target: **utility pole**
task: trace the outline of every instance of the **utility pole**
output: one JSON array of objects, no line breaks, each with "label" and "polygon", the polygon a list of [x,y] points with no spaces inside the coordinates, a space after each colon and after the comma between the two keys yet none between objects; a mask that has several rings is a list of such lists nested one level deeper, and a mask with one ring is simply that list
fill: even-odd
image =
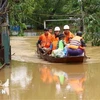
[{"label": "utility pole", "polygon": [[80,7],[82,19],[82,30],[85,34],[85,29],[84,20],[84,16],[83,5],[83,1],[82,0],[78,0],[79,3],[80,1],[80,5],[81,9]]}]

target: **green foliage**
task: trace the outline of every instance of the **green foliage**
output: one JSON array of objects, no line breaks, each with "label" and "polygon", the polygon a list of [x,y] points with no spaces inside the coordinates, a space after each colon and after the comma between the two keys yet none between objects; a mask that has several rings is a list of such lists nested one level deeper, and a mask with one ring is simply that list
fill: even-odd
[{"label": "green foliage", "polygon": [[88,1],[83,3],[86,5],[85,8],[85,21],[87,34],[85,34],[86,36],[84,37],[88,37],[88,40],[91,41],[92,46],[99,46],[100,44],[100,13],[99,8],[100,10],[100,4],[99,6],[100,2],[100,1],[96,0],[95,1],[93,0],[88,0]]},{"label": "green foliage", "polygon": [[[14,0],[9,0],[10,6],[11,4],[10,9],[11,9],[9,14],[10,18],[10,24],[15,25],[17,25],[23,23],[23,22],[27,24],[33,25],[37,28],[43,28],[43,21],[49,19],[60,19],[69,18],[65,16],[67,15],[65,14],[72,14],[77,9],[79,10],[78,4],[77,0],[75,0],[73,3],[73,0],[46,0],[19,0],[19,3],[15,3]],[[65,24],[66,23],[70,23],[66,21],[67,22],[59,22],[58,25],[60,26]],[[52,23],[52,24],[48,22],[48,26],[50,26],[54,24],[54,27],[57,23],[58,22]]]},{"label": "green foliage", "polygon": [[[44,20],[53,19],[65,19],[71,17],[77,18],[80,17],[82,18],[82,9],[83,11],[84,16],[85,32],[84,37],[86,41],[86,42],[91,41],[92,45],[99,45],[100,27],[100,0],[19,0],[19,3],[15,3],[14,0],[8,0],[10,6],[10,10],[9,14],[10,22],[11,25],[20,25],[21,29],[20,35],[22,35],[23,31],[26,27],[25,24],[28,25],[34,25],[34,28],[41,29],[43,29],[43,22]],[[59,26],[63,27],[63,25],[68,24],[73,28],[72,31],[77,31],[82,24],[78,21],[63,21],[61,22],[47,22],[48,27],[52,27]]]},{"label": "green foliage", "polygon": [[33,3],[31,3],[35,0],[19,0],[20,2],[19,3],[15,3],[14,0],[9,0],[10,10],[9,15],[10,25],[15,25],[13,26],[18,25],[19,25],[21,29],[20,32],[19,36],[20,35],[23,35],[23,29],[27,29],[26,28],[25,20],[29,17],[27,16],[32,16],[33,10],[34,10]]}]

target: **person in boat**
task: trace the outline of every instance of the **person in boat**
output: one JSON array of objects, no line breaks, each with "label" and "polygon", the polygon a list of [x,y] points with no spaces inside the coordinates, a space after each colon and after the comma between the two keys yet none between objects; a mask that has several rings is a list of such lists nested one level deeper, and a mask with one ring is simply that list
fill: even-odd
[{"label": "person in boat", "polygon": [[49,28],[49,33],[52,34],[53,34],[53,30],[50,26]]},{"label": "person in boat", "polygon": [[37,44],[37,46],[38,50],[42,53],[46,53],[47,51],[47,54],[50,50],[50,46],[52,42],[52,36],[49,32],[49,30],[50,29],[46,28],[45,27],[44,32],[41,36],[40,34]]},{"label": "person in boat", "polygon": [[59,28],[58,26],[54,28],[54,34],[52,36],[52,43],[50,47],[52,51],[53,50],[57,49],[57,44],[59,40],[59,37],[58,37],[60,33],[60,26]]},{"label": "person in boat", "polygon": [[77,35],[72,39],[70,41],[68,48],[68,55],[71,56],[75,56],[82,55],[84,51],[84,56],[86,57],[86,54],[85,49],[86,45],[82,37],[82,33],[83,32],[79,31],[75,34]]},{"label": "person in boat", "polygon": [[67,52],[67,47],[65,50],[66,42],[65,44],[64,39],[65,35],[62,33],[63,34],[59,34],[58,38],[59,36],[59,39],[57,43],[56,50],[55,48],[52,52],[52,56],[59,57],[64,57],[65,56]]},{"label": "person in boat", "polygon": [[63,29],[64,31],[63,32],[65,35],[65,39],[64,39],[67,44],[69,43],[70,39],[72,39],[74,36],[74,34],[70,32],[70,27],[68,25],[64,25]]},{"label": "person in boat", "polygon": [[64,42],[65,35],[61,33],[60,35],[59,33],[59,37],[58,35],[59,39],[57,46],[57,49],[59,49],[63,50],[66,45],[65,40]]}]

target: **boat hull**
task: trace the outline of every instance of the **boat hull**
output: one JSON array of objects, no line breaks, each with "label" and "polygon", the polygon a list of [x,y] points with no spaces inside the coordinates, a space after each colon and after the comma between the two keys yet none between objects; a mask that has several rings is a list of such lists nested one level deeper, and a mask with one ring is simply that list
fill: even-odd
[{"label": "boat hull", "polygon": [[84,56],[69,56],[61,58],[57,58],[47,55],[40,54],[40,58],[41,58],[47,61],[54,63],[83,63],[84,59]]}]

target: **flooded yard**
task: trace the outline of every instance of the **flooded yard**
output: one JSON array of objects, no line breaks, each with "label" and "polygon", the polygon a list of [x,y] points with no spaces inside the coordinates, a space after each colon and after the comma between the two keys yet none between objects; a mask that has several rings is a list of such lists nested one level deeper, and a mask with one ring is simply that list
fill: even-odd
[{"label": "flooded yard", "polygon": [[39,59],[36,53],[36,45],[37,37],[11,37],[12,57],[12,59],[11,64],[6,66],[0,70],[0,100],[99,100],[100,98],[100,94],[99,96],[100,90],[100,79],[99,81],[100,73],[100,50],[99,52],[100,47],[88,47],[86,48],[87,54],[90,58],[91,59],[87,59],[87,61],[81,64],[64,64],[50,63],[41,59]]}]

